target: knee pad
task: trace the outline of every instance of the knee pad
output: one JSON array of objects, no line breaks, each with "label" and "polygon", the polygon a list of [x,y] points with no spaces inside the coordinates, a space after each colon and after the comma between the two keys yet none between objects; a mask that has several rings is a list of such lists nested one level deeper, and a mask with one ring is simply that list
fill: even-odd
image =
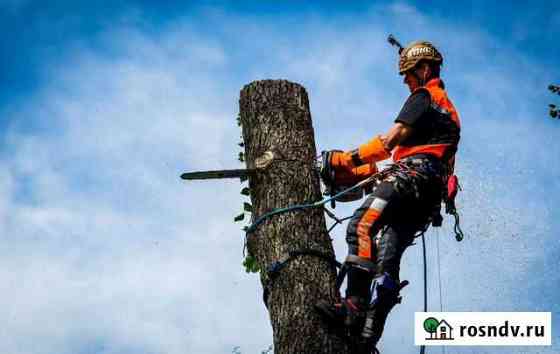
[{"label": "knee pad", "polygon": [[405,230],[399,230],[392,226],[382,231],[374,240],[377,253],[376,273],[382,275],[387,274],[398,282],[401,258],[404,251],[410,244],[413,240],[412,233]]}]

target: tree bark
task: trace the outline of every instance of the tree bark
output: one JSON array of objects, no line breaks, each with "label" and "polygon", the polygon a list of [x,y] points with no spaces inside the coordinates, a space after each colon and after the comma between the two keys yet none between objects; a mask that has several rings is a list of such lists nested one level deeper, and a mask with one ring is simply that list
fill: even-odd
[{"label": "tree bark", "polygon": [[[255,160],[271,150],[275,158],[267,168],[250,177],[249,184],[253,209],[252,220],[273,209],[314,202],[321,199],[318,173],[315,168],[316,149],[307,93],[301,85],[282,80],[265,80],[249,83],[240,92],[240,117],[245,149],[245,159],[248,168],[255,168]],[[340,338],[329,332],[312,306],[320,299],[335,300],[335,268],[325,260],[318,257],[304,255],[294,259],[270,282],[268,308],[273,331],[275,353],[332,353],[343,354],[348,352],[346,345]],[[248,250],[256,259],[260,267],[263,286],[268,283],[266,268],[289,252],[304,249],[312,249],[334,256],[330,238],[327,232],[322,208],[312,208],[275,215],[268,219],[247,236]]]}]

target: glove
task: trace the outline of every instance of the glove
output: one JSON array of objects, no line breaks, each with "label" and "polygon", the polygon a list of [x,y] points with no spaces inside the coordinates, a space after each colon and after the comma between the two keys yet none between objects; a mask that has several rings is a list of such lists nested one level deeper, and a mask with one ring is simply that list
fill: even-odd
[{"label": "glove", "polygon": [[329,161],[332,168],[337,169],[344,169],[349,170],[367,164],[373,163],[387,159],[391,156],[390,152],[386,150],[380,136],[377,136],[367,143],[362,145],[357,149],[346,152],[335,150],[330,151],[330,159]]},{"label": "glove", "polygon": [[366,163],[371,163],[381,161],[391,157],[391,153],[385,149],[384,143],[381,139],[381,136],[378,135],[367,143],[362,145],[357,149],[353,151],[358,157],[353,157],[353,161],[363,161],[359,165]]}]

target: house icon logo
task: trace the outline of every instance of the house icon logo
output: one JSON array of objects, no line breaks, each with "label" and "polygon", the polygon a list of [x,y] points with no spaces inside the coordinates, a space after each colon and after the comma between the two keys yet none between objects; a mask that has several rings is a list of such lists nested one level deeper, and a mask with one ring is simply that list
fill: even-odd
[{"label": "house icon logo", "polygon": [[423,327],[426,332],[431,335],[425,340],[454,340],[452,333],[453,329],[449,323],[443,319],[440,321],[433,317],[428,317],[430,318],[425,319],[423,323]]}]

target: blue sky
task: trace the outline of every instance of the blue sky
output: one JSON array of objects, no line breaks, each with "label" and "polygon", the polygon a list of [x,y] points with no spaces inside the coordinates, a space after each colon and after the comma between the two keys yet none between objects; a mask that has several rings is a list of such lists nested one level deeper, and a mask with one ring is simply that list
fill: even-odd
[{"label": "blue sky", "polygon": [[[6,305],[1,311],[0,353],[230,353],[236,345],[245,353],[257,353],[271,344],[271,332],[257,277],[244,274],[241,264],[242,233],[232,219],[241,210],[240,182],[182,184],[177,177],[184,170],[237,167],[239,130],[235,122],[240,87],[254,80],[279,77],[303,84],[308,90],[318,149],[351,148],[388,129],[407,94],[396,69],[395,53],[384,41],[389,32],[406,42],[422,38],[434,41],[446,57],[443,76],[464,123],[458,170],[464,189],[459,199],[466,238],[461,244],[454,241],[449,223],[429,233],[430,309],[440,309],[436,253],[439,244],[444,311],[553,311],[553,325],[558,314],[560,213],[558,209],[560,166],[560,122],[547,117],[547,104],[558,100],[545,89],[549,83],[559,82],[557,40],[560,26],[560,6],[553,2],[467,3],[458,6],[440,2],[325,2],[303,5],[296,2],[167,2],[164,6],[149,2],[39,2],[11,0],[0,2],[1,52],[0,78],[0,297]],[[410,247],[403,260],[402,277],[411,281],[402,304],[393,313],[381,346],[387,354],[413,351],[412,314],[422,308],[421,247]],[[458,348],[454,353],[558,353],[559,330],[554,325],[552,348]],[[335,231],[335,246],[339,260],[346,252],[343,229]],[[340,214],[350,214],[357,203],[338,207]]]}]

